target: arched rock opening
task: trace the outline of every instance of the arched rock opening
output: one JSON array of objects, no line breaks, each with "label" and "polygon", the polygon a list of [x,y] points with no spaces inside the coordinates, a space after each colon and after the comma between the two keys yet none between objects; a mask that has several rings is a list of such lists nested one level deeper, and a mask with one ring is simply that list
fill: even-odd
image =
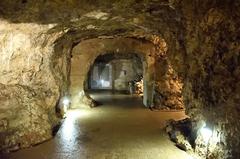
[{"label": "arched rock opening", "polygon": [[[75,46],[73,49],[71,76],[71,87],[72,101],[74,106],[76,101],[85,97],[79,97],[79,92],[84,92],[84,84],[86,81],[88,73],[96,58],[101,55],[113,52],[117,54],[118,53],[126,53],[133,52],[141,56],[146,59],[145,70],[146,73],[145,76],[146,79],[149,84],[154,82],[154,78],[152,74],[154,73],[154,61],[153,57],[156,51],[155,46],[150,43],[145,42],[130,38],[112,38],[108,39],[94,39],[86,40]],[[145,97],[145,103],[147,106],[147,102],[153,102],[149,100],[153,97]],[[153,91],[153,86],[148,86],[148,94]],[[81,95],[86,93],[80,93]],[[78,68],[82,68],[81,70]],[[89,103],[86,104],[89,105]]]},{"label": "arched rock opening", "polygon": [[[96,58],[100,55],[111,53],[125,53],[126,55],[131,52],[136,54],[143,58],[144,72],[144,102],[145,106],[150,107],[163,107],[171,109],[183,109],[183,104],[181,98],[181,84],[178,83],[178,80],[172,69],[165,58],[158,55],[159,51],[153,43],[139,39],[119,37],[113,38],[108,38],[98,38],[85,40],[81,42],[74,47],[72,51],[71,71],[70,76],[71,83],[70,88],[70,93],[72,97],[72,105],[78,107],[77,105],[82,104],[94,106],[94,103],[89,96],[85,93],[84,89],[84,85],[87,79],[88,73]],[[155,60],[158,60],[158,63],[156,64]],[[167,50],[162,50],[163,52]]]},{"label": "arched rock opening", "polygon": [[[124,32],[124,35],[112,36],[113,32],[106,31],[105,34],[110,36],[101,36],[97,31],[91,38],[83,36],[86,31],[67,30],[69,31],[60,31],[52,26],[43,26],[35,36],[30,36],[33,31],[38,29],[33,28],[27,32],[15,29],[19,27],[18,25],[13,25],[12,28],[13,33],[4,35],[10,37],[19,41],[19,44],[14,45],[9,52],[15,54],[16,58],[9,58],[13,55],[3,56],[9,60],[1,62],[7,64],[1,67],[2,72],[7,72],[1,77],[2,90],[6,90],[6,96],[11,92],[16,92],[16,97],[20,89],[23,89],[22,94],[28,97],[17,104],[17,108],[27,116],[12,114],[13,115],[4,114],[0,121],[5,125],[1,135],[1,149],[21,148],[28,147],[46,140],[52,137],[52,130],[58,123],[60,119],[55,110],[62,107],[64,97],[72,95],[72,103],[79,103],[79,92],[84,91],[84,84],[89,70],[94,61],[99,55],[114,52],[118,52],[127,53],[132,52],[144,57],[146,62],[146,71],[151,70],[146,76],[146,88],[145,105],[151,105],[159,95],[154,95],[153,92],[161,92],[161,98],[154,105],[157,109],[166,106],[170,109],[183,108],[178,103],[181,96],[172,91],[173,81],[169,79],[176,79],[174,75],[169,73],[170,64],[166,56],[167,47],[165,41],[157,36],[153,36],[150,34],[131,32]],[[8,102],[8,98],[3,98],[2,105],[6,105],[6,109],[10,112],[14,109],[13,104]],[[92,100],[84,92],[82,96],[88,106],[92,104]],[[70,78],[74,78],[74,72],[78,74],[80,78],[75,84]],[[178,95],[173,99],[177,102],[169,102],[169,94]],[[22,25],[23,28],[28,27],[27,23]],[[157,76],[162,76],[162,79],[154,78]],[[20,64],[18,67],[15,67],[19,60]],[[26,44],[23,49],[20,44]],[[7,88],[3,85],[13,85]],[[27,120],[30,121],[29,124],[24,124]],[[82,60],[82,55],[86,56]],[[29,59],[26,63],[24,59]],[[23,98],[19,96],[19,101]],[[26,116],[26,120],[21,118]],[[30,137],[33,133],[35,137]],[[29,35],[32,39],[30,42]],[[18,56],[18,53],[23,53]],[[73,65],[78,67],[71,67]],[[156,73],[156,67],[158,70]]]}]

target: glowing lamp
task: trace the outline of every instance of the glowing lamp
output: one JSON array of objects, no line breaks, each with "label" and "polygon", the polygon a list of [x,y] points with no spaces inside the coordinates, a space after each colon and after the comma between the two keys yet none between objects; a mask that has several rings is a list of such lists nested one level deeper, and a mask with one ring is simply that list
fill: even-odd
[{"label": "glowing lamp", "polygon": [[104,80],[100,80],[101,84],[103,85],[104,84]]},{"label": "glowing lamp", "polygon": [[208,142],[211,137],[213,133],[212,130],[205,126],[201,128],[200,131],[200,132],[202,136],[204,141],[207,142]]},{"label": "glowing lamp", "polygon": [[70,100],[69,99],[65,97],[63,100],[63,102],[64,106],[68,106],[70,104]]}]

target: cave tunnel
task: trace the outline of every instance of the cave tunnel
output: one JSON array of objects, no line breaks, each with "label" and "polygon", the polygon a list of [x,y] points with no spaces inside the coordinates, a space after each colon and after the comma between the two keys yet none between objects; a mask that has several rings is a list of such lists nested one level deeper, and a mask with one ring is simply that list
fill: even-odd
[{"label": "cave tunnel", "polygon": [[218,0],[193,1],[189,0],[114,0],[110,1],[104,0],[57,0],[53,1],[37,0],[1,0],[0,5],[0,159],[77,159],[190,159],[240,159],[240,118],[239,114],[240,88],[240,14],[240,1]]},{"label": "cave tunnel", "polygon": [[111,90],[114,92],[118,92],[116,91],[123,92],[128,92],[130,91],[129,86],[130,88],[129,83],[134,81],[138,82],[142,80],[143,76],[143,70],[142,61],[137,55],[127,54],[121,54],[111,53],[113,54],[109,54],[97,57],[88,75],[88,81],[86,82],[87,86],[86,86],[88,90]]},{"label": "cave tunnel", "polygon": [[93,65],[92,65],[88,74],[87,82],[85,82],[85,89],[88,93],[94,95],[93,100],[100,104],[96,98],[101,94],[122,94],[143,97],[143,66],[141,58],[136,54],[129,53],[131,54],[110,53],[110,54],[101,55],[97,57]]}]

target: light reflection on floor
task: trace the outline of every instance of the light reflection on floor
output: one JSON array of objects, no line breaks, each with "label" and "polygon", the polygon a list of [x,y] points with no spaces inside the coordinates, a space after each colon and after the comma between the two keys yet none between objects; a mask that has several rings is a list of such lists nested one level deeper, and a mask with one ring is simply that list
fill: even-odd
[{"label": "light reflection on floor", "polygon": [[32,148],[23,150],[4,156],[4,159],[75,159],[191,159],[189,155],[175,147],[173,143],[168,138],[163,129],[165,121],[172,118],[177,119],[181,119],[185,117],[183,112],[175,112],[171,113],[167,112],[153,112],[143,106],[140,99],[133,97],[124,95],[94,94],[93,97],[104,104],[96,108],[90,109],[72,110],[68,112],[67,117],[54,139]]}]

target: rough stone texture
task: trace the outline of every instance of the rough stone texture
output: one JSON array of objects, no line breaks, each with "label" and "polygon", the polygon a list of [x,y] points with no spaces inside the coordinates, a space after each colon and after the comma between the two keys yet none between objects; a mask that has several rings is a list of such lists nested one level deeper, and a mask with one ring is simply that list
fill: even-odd
[{"label": "rough stone texture", "polygon": [[182,87],[183,85],[177,74],[173,69],[166,59],[160,59],[156,64],[156,73],[155,77],[156,81],[155,92],[156,92],[155,97],[155,107],[159,109],[184,109],[184,107],[182,95]]},{"label": "rough stone texture", "polygon": [[166,128],[166,132],[168,133],[171,140],[176,143],[176,146],[185,151],[192,151],[194,146],[193,144],[194,138],[195,137],[191,135],[194,134],[190,131],[192,131],[192,124],[190,120],[191,119],[186,118],[186,119],[180,121],[176,121],[172,120],[168,121]]},{"label": "rough stone texture", "polygon": [[[0,31],[0,54],[1,58],[0,77],[0,83],[7,85],[20,85],[27,86],[45,99],[47,108],[53,108],[61,96],[67,92],[68,85],[69,61],[68,52],[70,52],[73,46],[82,41],[88,39],[101,37],[118,36],[135,38],[139,40],[146,40],[161,48],[158,42],[159,37],[164,39],[167,45],[166,63],[174,70],[170,73],[173,77],[165,76],[173,80],[176,72],[179,83],[174,85],[170,82],[160,86],[177,89],[171,93],[178,97],[182,96],[187,113],[194,122],[193,128],[195,132],[200,128],[203,121],[212,127],[218,136],[218,142],[209,142],[212,148],[207,158],[240,158],[238,150],[240,141],[239,133],[240,129],[239,105],[240,93],[239,83],[240,71],[240,42],[239,38],[240,32],[240,2],[228,0],[145,0],[136,2],[135,0],[105,1],[100,0],[86,1],[69,0],[63,1],[54,1],[34,0],[30,1],[2,0],[0,4],[0,14],[1,18]],[[197,136],[195,152],[201,152],[201,142]],[[1,118],[1,124],[4,128],[7,122]],[[32,57],[28,66],[27,57]],[[40,71],[37,64],[42,62]],[[163,92],[159,91],[158,94],[169,93],[168,91]],[[159,56],[165,56],[159,51]],[[182,94],[178,93],[182,88]],[[158,61],[160,66],[162,62]],[[34,64],[36,67],[31,68]]]},{"label": "rough stone texture", "polygon": [[[240,64],[240,43],[239,36],[240,34],[239,1],[200,1],[196,2],[190,1],[186,1],[189,3],[179,2],[178,4],[179,10],[183,15],[184,19],[183,24],[184,24],[185,32],[182,38],[178,40],[185,48],[185,51],[183,55],[176,53],[172,56],[176,56],[183,61],[172,60],[172,65],[184,65],[186,69],[181,69],[181,67],[174,67],[179,72],[184,72],[184,84],[183,91],[184,103],[187,109],[187,114],[196,122],[195,127],[196,132],[202,125],[198,123],[206,122],[216,135],[210,138],[210,145],[211,149],[206,157],[211,158],[239,158],[239,152],[240,138],[238,134],[239,130],[240,119],[238,114],[239,110],[240,88],[239,90]],[[205,151],[206,145],[202,146],[201,140],[196,140],[196,152]],[[176,57],[172,57],[171,59],[177,59]]]},{"label": "rough stone texture", "polygon": [[7,85],[0,84],[0,106],[1,104],[0,113],[0,149],[4,151],[7,147],[13,150],[20,148],[28,147],[29,144],[33,145],[48,139],[52,138],[52,129],[56,122],[56,116],[55,109],[50,108],[46,108],[48,104],[46,104],[43,96],[38,95],[35,91],[30,88],[26,86],[16,85]]},{"label": "rough stone texture", "polygon": [[61,93],[60,87],[63,80],[59,80],[55,78],[55,68],[52,67],[53,62],[52,57],[54,56],[53,43],[54,39],[58,38],[60,34],[52,34],[50,38],[47,34],[43,34],[52,26],[45,25],[41,26],[33,24],[10,24],[1,20],[0,26],[1,30],[0,41],[0,57],[1,55],[0,64],[0,87],[1,85],[0,94],[0,133],[1,143],[0,149],[11,148],[15,149],[29,146],[51,138],[52,134],[52,129],[58,122],[55,109]]}]

